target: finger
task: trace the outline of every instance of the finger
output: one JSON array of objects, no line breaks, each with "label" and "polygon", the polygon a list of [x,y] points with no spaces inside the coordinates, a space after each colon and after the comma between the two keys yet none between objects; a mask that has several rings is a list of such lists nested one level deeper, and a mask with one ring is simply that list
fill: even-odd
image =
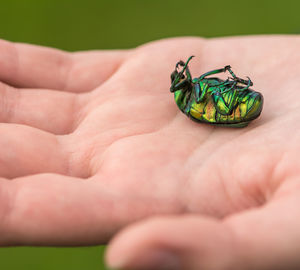
[{"label": "finger", "polygon": [[82,95],[80,96],[75,94],[49,90],[16,89],[0,82],[0,122],[5,123],[23,124],[56,134],[67,134],[73,131],[76,127],[79,121],[81,107],[84,102],[86,97]]},{"label": "finger", "polygon": [[290,197],[291,190],[295,190],[295,186],[288,191],[284,190],[278,199],[259,209],[251,210],[244,213],[238,214],[223,221],[204,217],[191,216],[159,218],[137,224],[121,233],[112,243],[108,251],[107,260],[110,266],[117,269],[157,269],[184,269],[188,270],[205,269],[221,270],[226,269],[236,270],[240,269],[253,270],[300,269],[299,253],[300,243],[300,235],[299,231],[300,221],[300,214],[298,208],[300,200],[299,192]]},{"label": "finger", "polygon": [[113,76],[118,71],[122,64],[126,59],[128,51],[116,50],[107,50],[103,51],[94,51],[78,52],[73,54],[73,66],[70,72],[69,76],[68,81],[65,88],[67,91],[78,92],[85,92],[93,90],[101,85]]},{"label": "finger", "polygon": [[44,47],[18,43],[14,43],[0,40],[0,80],[14,86],[26,88],[41,88],[61,90],[73,92],[85,92],[93,89],[105,81],[118,68],[124,57],[124,53],[120,51],[96,52],[73,54],[55,49]]},{"label": "finger", "polygon": [[3,177],[10,178],[39,173],[51,172],[71,175],[74,173],[69,163],[69,154],[64,149],[62,142],[58,138],[51,134],[37,129],[21,125],[5,124],[0,124],[0,147],[1,151],[0,160],[0,176]]},{"label": "finger", "polygon": [[[226,254],[229,243],[230,234],[221,225],[218,221],[211,219],[194,216],[189,216],[177,217],[173,217],[168,217],[154,218],[134,225],[125,230],[112,241],[107,252],[107,262],[110,267],[114,269],[151,270],[163,270],[168,269],[172,270],[211,269],[228,269],[226,268],[217,268],[222,265],[217,265],[222,259],[225,264],[227,254]],[[214,263],[209,261],[214,259]],[[227,268],[233,270],[235,268]]]},{"label": "finger", "polygon": [[82,179],[52,174],[41,174],[39,175],[29,176],[16,179],[11,182],[1,178],[0,185],[1,217],[0,228],[0,245],[57,245],[62,244],[67,245],[91,242],[95,241],[93,232],[95,231],[105,234],[105,229],[101,222],[104,218],[106,210],[99,207],[99,202],[105,202],[108,194],[100,193],[96,186],[90,188],[86,181],[79,181]]},{"label": "finger", "polygon": [[[105,243],[111,236],[115,232],[126,223],[151,212],[148,202],[141,202],[139,198],[124,198],[124,194],[119,193],[116,190],[108,189],[106,185],[91,178],[89,179],[76,178],[54,174],[38,174],[36,175],[23,177],[8,181],[4,179],[0,179],[0,245],[89,245]],[[163,205],[160,210],[164,209]]]}]

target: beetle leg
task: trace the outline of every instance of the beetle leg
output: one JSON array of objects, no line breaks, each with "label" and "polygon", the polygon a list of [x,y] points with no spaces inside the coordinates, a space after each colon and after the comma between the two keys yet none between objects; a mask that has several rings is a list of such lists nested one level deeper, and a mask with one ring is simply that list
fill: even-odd
[{"label": "beetle leg", "polygon": [[225,71],[230,70],[231,67],[228,65],[223,68],[210,71],[203,74],[198,78],[201,80],[208,76],[220,73],[227,72]]},{"label": "beetle leg", "polygon": [[[223,115],[231,115],[233,110],[236,103],[237,97],[237,92],[239,91],[233,90],[233,93],[231,98],[228,104],[227,104],[222,95],[223,94],[217,91],[212,94],[212,98],[217,112]],[[233,85],[231,90],[235,87]]]},{"label": "beetle leg", "polygon": [[190,61],[194,56],[190,56],[185,64],[183,61],[179,61],[176,65],[176,70],[178,67],[178,65],[183,66],[183,68],[181,72],[183,75],[183,72],[185,72],[188,80],[191,82],[192,82],[192,77],[189,69],[188,64]]},{"label": "beetle leg", "polygon": [[194,86],[194,92],[193,90],[194,94],[196,103],[198,103],[198,105],[201,101],[201,93],[202,95],[201,87],[199,83],[196,83]]},{"label": "beetle leg", "polygon": [[[248,87],[243,90],[247,89],[251,86],[253,85],[253,84],[250,78],[248,77],[247,76],[248,80],[245,80],[238,77],[234,74],[230,67],[230,65],[227,69],[232,76],[234,81],[236,81],[245,85],[248,85],[246,86]],[[226,65],[225,69],[227,67]]]},{"label": "beetle leg", "polygon": [[223,91],[222,94],[225,93],[232,91],[236,86],[237,85],[237,81],[229,81],[231,82],[227,84],[231,84],[231,87]]},{"label": "beetle leg", "polygon": [[225,69],[230,73],[234,80],[238,79],[237,78],[237,77],[234,73],[231,68],[231,66],[225,66],[225,68],[223,69]]},{"label": "beetle leg", "polygon": [[183,80],[173,86],[172,84],[171,87],[170,89],[172,93],[173,92],[174,92],[181,89],[187,85],[189,83],[187,79],[186,79],[184,80]]},{"label": "beetle leg", "polygon": [[231,81],[228,79],[226,80],[221,82],[217,84],[209,85],[210,86],[218,87],[228,85],[232,85],[233,81]]},{"label": "beetle leg", "polygon": [[182,66],[186,65],[185,64],[181,59],[178,63],[177,61],[176,68],[177,69],[179,65]]},{"label": "beetle leg", "polygon": [[192,94],[193,93],[189,92],[187,94],[187,102],[185,106],[183,112],[185,113],[183,114],[189,115],[190,113],[191,104],[192,100],[191,96]]},{"label": "beetle leg", "polygon": [[189,69],[187,65],[185,72],[186,70],[186,75],[188,80],[191,82],[192,81],[192,77]]},{"label": "beetle leg", "polygon": [[229,71],[229,72],[233,78],[233,80],[246,85],[247,84],[248,84],[250,80],[250,85],[248,86],[252,86],[253,84],[249,77],[247,77],[248,79],[248,81],[247,81],[236,76],[233,71],[232,71],[230,66],[225,66],[225,69]]},{"label": "beetle leg", "polygon": [[248,77],[247,76],[248,80],[245,80],[240,78],[235,75],[233,71],[232,71],[230,66],[225,66],[225,69],[229,71],[229,72],[232,76],[234,81],[236,81],[245,85],[246,85],[246,87],[242,89],[240,89],[240,91],[245,90],[247,90],[250,86],[254,85],[253,84],[250,78]]},{"label": "beetle leg", "polygon": [[[249,77],[247,77],[248,79],[248,81],[242,80],[245,82],[241,82],[247,86],[245,87],[241,89],[238,90],[241,91],[248,90],[251,85],[252,87],[253,83]],[[247,85],[246,84],[247,81]]]},{"label": "beetle leg", "polygon": [[[205,84],[202,90],[199,83],[196,83],[194,87],[195,91],[196,99],[196,103],[198,103],[198,104],[204,100],[206,96],[207,91],[210,87],[210,85],[209,84]],[[199,91],[198,89],[199,86]]]}]

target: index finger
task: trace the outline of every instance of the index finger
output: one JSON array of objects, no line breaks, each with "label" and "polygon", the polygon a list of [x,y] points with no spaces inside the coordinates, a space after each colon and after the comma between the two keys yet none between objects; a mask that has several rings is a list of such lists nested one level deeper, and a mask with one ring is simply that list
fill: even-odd
[{"label": "index finger", "polygon": [[11,42],[0,40],[0,80],[13,86],[25,88],[42,88],[60,90],[74,92],[86,92],[91,90],[98,86],[111,76],[123,61],[125,52],[121,51],[96,51],[76,53],[72,53],[56,49],[33,45]]}]

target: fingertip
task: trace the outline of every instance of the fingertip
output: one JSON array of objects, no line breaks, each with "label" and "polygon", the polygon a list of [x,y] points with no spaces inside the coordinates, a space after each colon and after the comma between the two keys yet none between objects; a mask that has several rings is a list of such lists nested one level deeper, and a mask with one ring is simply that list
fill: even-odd
[{"label": "fingertip", "polygon": [[[189,216],[173,218],[175,217],[150,220],[133,226],[120,233],[111,243],[107,251],[106,258],[107,263],[110,267],[118,269],[135,269],[140,270],[153,269],[157,270],[162,269],[202,269],[198,267],[204,267],[203,269],[223,269],[218,267],[230,264],[232,249],[230,249],[230,244],[228,240],[230,237],[226,232],[220,222],[212,219]],[[214,268],[204,268],[206,267],[216,267]]]},{"label": "fingertip", "polygon": [[110,242],[105,254],[105,260],[107,265],[112,269],[122,269],[132,260],[131,255],[136,253],[135,249],[135,245],[139,243],[140,238],[139,236],[135,239],[141,228],[140,222],[126,228],[116,235]]},{"label": "fingertip", "polygon": [[164,225],[164,219],[157,217],[155,218],[147,219],[136,223],[128,227],[123,230],[113,238],[109,244],[108,248],[105,255],[105,260],[107,265],[112,269],[128,269],[129,266],[131,270],[136,269],[143,269],[144,266],[150,267],[151,263],[157,260],[161,262],[163,257],[167,257],[166,260],[169,261],[169,251],[166,256],[164,251],[152,250],[148,248],[151,244],[156,242],[156,238],[159,234],[161,223]]},{"label": "fingertip", "polygon": [[146,247],[136,251],[135,253],[130,253],[126,250],[122,253],[112,249],[109,250],[106,255],[106,262],[110,270],[111,269],[126,269],[135,270],[157,270],[161,269],[166,270],[182,270],[180,258],[177,254],[167,249],[159,249]]}]

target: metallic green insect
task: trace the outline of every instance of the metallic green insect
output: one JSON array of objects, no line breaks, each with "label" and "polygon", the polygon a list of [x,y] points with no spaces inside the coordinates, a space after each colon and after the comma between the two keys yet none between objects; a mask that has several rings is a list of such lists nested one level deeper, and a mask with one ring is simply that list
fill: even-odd
[{"label": "metallic green insect", "polygon": [[[259,92],[249,89],[253,84],[248,76],[248,80],[241,79],[234,74],[229,65],[222,68],[205,73],[198,78],[193,79],[189,70],[188,65],[193,56],[191,56],[186,62],[180,61],[176,64],[175,70],[171,74],[171,83],[170,91],[174,93],[176,103],[181,111],[193,120],[200,122],[204,122],[216,125],[235,127],[245,127],[253,120],[259,116],[262,110],[263,104],[263,97]],[[231,75],[226,81],[215,77],[207,77],[214,74],[220,73],[228,71]],[[183,67],[181,71],[178,70],[179,66]]]}]

